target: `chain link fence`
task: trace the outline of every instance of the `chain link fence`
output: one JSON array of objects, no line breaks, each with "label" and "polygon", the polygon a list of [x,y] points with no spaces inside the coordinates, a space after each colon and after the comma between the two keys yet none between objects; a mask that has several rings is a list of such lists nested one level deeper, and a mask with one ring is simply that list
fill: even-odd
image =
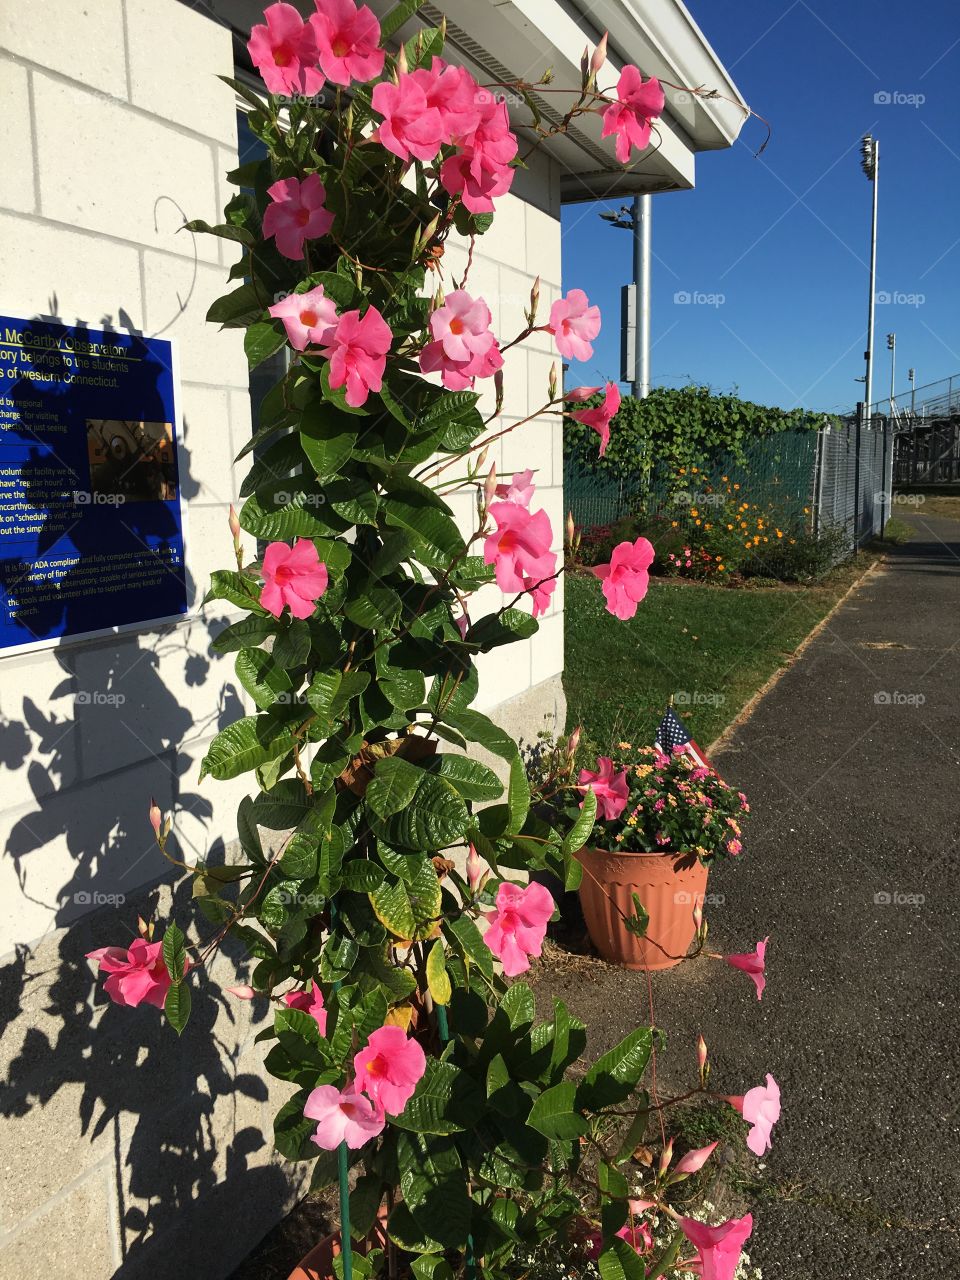
[{"label": "chain link fence", "polygon": [[838,428],[785,431],[755,440],[740,458],[728,453],[717,454],[697,468],[678,473],[662,464],[643,465],[615,476],[585,472],[573,458],[564,460],[565,501],[579,529],[601,528],[626,517],[669,518],[684,510],[709,514],[728,494],[762,512],[781,513],[783,521],[801,522],[816,539],[828,540],[837,549],[833,559],[842,559],[881,533],[890,514],[893,456],[892,431],[885,421],[866,430],[851,417]]}]

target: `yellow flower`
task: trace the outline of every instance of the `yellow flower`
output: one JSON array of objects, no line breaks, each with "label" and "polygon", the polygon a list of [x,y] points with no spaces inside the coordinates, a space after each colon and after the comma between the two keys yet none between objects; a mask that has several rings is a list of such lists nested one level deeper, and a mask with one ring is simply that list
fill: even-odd
[{"label": "yellow flower", "polygon": [[698,517],[695,521],[695,525],[699,526],[701,525],[701,521]]},{"label": "yellow flower", "polygon": [[763,542],[767,544],[769,540],[767,536],[764,536],[763,538]]},{"label": "yellow flower", "polygon": [[678,527],[678,522],[676,521],[672,521],[671,523],[671,527],[676,528]]},{"label": "yellow flower", "polygon": [[698,468],[696,467],[692,467],[691,470],[693,474],[697,474],[698,472]]},{"label": "yellow flower", "polygon": [[726,526],[726,527],[728,531],[733,529],[734,528],[733,524],[729,523]]},{"label": "yellow flower", "polygon": [[795,545],[796,541],[796,539],[792,538],[789,541],[790,545]]},{"label": "yellow flower", "polygon": [[692,508],[690,514],[695,518],[698,514],[698,509],[696,508]]},{"label": "yellow flower", "polygon": [[740,486],[739,483],[734,483],[733,487],[735,491],[736,490],[739,490]]},{"label": "yellow flower", "polygon": [[804,510],[804,514],[810,514],[810,510],[808,507],[804,507],[803,512]]},{"label": "yellow flower", "polygon": [[724,572],[726,567],[722,564],[718,563],[717,568],[719,572]]},{"label": "yellow flower", "polygon": [[784,535],[782,531],[778,529],[776,531],[776,535],[778,539],[782,539]]},{"label": "yellow flower", "polygon": [[621,741],[617,744],[619,749],[624,750],[628,750],[632,749],[632,743],[625,741]]},{"label": "yellow flower", "polygon": [[724,476],[721,477],[721,481],[724,483],[728,483],[728,477],[724,475]]},{"label": "yellow flower", "polygon": [[713,527],[711,523],[706,523],[704,526],[705,530],[709,530]]}]

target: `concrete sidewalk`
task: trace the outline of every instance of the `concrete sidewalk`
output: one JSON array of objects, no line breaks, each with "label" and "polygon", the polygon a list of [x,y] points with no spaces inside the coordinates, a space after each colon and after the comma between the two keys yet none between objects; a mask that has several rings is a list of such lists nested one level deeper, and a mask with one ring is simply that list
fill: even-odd
[{"label": "concrete sidewalk", "polygon": [[[710,891],[725,898],[710,910],[712,950],[741,951],[769,933],[767,990],[760,1005],[740,986],[711,979],[701,1022],[714,1059],[717,1087],[739,1093],[772,1072],[782,1086],[783,1112],[765,1174],[780,1190],[759,1205],[750,1253],[767,1280],[925,1280],[929,1277],[960,1277],[960,957],[960,521],[913,516],[916,538],[863,580],[725,746],[715,762],[749,795],[753,811],[743,860],[711,872]],[[663,982],[660,1012],[673,993]]]}]

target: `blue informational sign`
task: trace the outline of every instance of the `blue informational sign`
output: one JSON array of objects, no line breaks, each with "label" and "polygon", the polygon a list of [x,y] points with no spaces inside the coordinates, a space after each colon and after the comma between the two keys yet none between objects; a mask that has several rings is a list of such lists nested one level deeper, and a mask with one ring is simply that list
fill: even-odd
[{"label": "blue informational sign", "polygon": [[57,323],[0,316],[0,652],[54,643],[63,638],[174,618],[187,610],[182,519],[177,457],[177,390],[171,342]]}]

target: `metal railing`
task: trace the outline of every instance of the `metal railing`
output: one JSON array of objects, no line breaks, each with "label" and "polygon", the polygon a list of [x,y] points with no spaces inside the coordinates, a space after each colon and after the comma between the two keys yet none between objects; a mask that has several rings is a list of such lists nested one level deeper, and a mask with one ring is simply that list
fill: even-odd
[{"label": "metal railing", "polygon": [[877,399],[870,407],[869,417],[881,415],[885,418],[891,416],[898,421],[919,419],[923,420],[960,413],[960,373],[917,387],[910,387],[903,391]]}]

